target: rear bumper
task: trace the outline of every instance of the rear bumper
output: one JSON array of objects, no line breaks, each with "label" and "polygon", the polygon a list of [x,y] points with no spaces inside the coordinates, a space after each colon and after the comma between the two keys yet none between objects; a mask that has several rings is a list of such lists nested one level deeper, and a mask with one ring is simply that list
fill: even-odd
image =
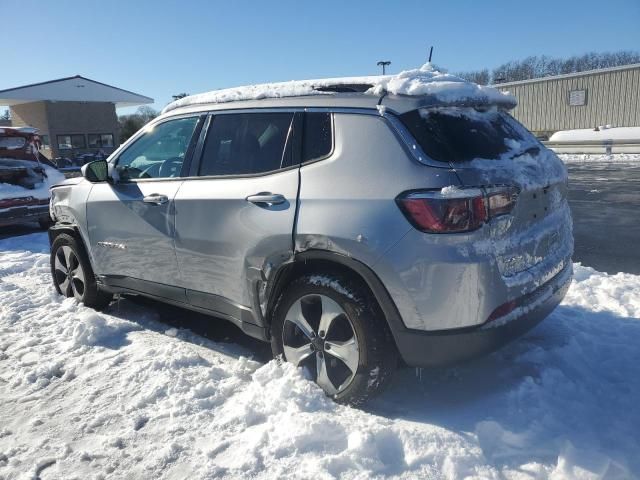
[{"label": "rear bumper", "polygon": [[4,226],[27,221],[36,221],[43,218],[47,218],[49,215],[49,206],[48,203],[44,205],[21,206],[4,209],[0,209],[0,226]]},{"label": "rear bumper", "polygon": [[570,285],[572,276],[572,265],[570,261],[564,269],[553,278],[534,292],[532,296],[535,299],[529,308],[525,306],[520,314],[513,315],[504,322],[500,319],[493,322],[475,327],[438,331],[426,331],[403,328],[393,332],[401,356],[408,365],[414,367],[426,367],[447,366],[464,362],[496,350],[527,332],[547,317],[563,299]]}]

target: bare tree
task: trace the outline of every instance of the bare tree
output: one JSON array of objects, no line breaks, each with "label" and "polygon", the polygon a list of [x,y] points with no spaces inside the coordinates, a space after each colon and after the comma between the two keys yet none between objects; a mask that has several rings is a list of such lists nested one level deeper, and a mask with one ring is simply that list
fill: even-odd
[{"label": "bare tree", "polygon": [[607,52],[601,53],[589,52],[579,56],[574,56],[564,59],[552,58],[544,55],[540,56],[531,56],[521,60],[507,62],[493,69],[491,79],[493,83],[497,83],[532,79],[555,75],[574,73],[590,70],[640,63],[640,53],[631,51],[622,51],[618,52]]},{"label": "bare tree", "polygon": [[455,73],[455,75],[464,79],[481,85],[485,85],[489,84],[490,76],[488,68],[481,70],[473,71],[459,72]]},{"label": "bare tree", "polygon": [[154,118],[158,116],[159,112],[148,106],[142,106],[138,108],[134,114],[125,115],[119,116],[118,120],[120,128],[120,141],[123,142],[135,133],[146,124]]}]

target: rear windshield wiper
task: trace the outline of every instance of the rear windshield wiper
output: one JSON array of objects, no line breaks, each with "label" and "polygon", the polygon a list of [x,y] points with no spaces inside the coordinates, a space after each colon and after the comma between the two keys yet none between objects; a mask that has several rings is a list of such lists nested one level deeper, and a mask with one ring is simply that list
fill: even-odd
[{"label": "rear windshield wiper", "polygon": [[536,146],[532,146],[512,156],[511,159],[514,159],[518,157],[522,156],[526,154],[529,154],[533,156],[538,154],[540,152],[540,148]]}]

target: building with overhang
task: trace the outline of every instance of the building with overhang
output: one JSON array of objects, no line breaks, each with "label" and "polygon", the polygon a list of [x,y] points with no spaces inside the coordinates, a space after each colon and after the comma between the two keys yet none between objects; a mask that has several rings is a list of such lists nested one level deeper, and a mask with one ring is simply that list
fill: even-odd
[{"label": "building with overhang", "polygon": [[138,106],[155,102],[151,98],[77,75],[75,76],[12,88],[0,90],[0,105],[9,105],[11,116],[11,126],[17,127],[30,126],[38,129],[43,143],[42,153],[50,158],[63,157],[73,158],[79,154],[100,152],[109,155],[119,144],[119,132],[116,108]]}]

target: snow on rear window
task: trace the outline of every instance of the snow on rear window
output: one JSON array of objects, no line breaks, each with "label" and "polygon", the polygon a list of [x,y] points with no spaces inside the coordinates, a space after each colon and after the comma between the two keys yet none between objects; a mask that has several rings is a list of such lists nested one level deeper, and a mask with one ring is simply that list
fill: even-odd
[{"label": "snow on rear window", "polygon": [[466,162],[477,158],[488,159],[498,159],[508,151],[517,150],[522,142],[530,139],[531,135],[517,124],[506,112],[493,108],[486,110],[457,107],[446,107],[415,110],[401,115],[401,119],[428,156],[434,160],[444,162]]}]

